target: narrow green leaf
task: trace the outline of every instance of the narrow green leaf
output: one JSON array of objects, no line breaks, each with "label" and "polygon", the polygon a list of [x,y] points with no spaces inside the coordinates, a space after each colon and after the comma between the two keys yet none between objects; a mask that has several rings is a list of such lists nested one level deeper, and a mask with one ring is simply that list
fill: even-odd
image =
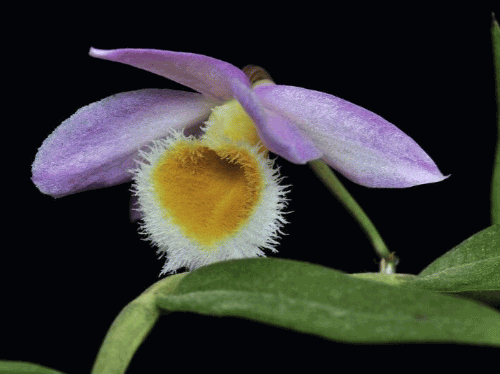
[{"label": "narrow green leaf", "polygon": [[496,224],[500,224],[500,28],[498,22],[493,15],[492,34],[492,38],[494,62],[496,89],[497,117],[498,134],[497,139],[497,145],[494,168],[492,182],[491,201],[492,207],[491,211],[492,219],[492,223]]},{"label": "narrow green leaf", "polygon": [[3,374],[63,374],[62,372],[39,365],[27,362],[17,361],[4,361],[0,360],[0,373]]},{"label": "narrow green leaf", "polygon": [[426,268],[413,280],[409,282],[409,285],[437,291],[452,292],[479,291],[500,291],[500,225],[494,225],[477,233],[454,248],[433,262]]},{"label": "narrow green leaf", "polygon": [[175,289],[181,280],[187,273],[182,273],[167,277],[157,282],[151,286],[137,298],[131,302],[121,311],[112,324],[103,342],[93,367],[92,374],[121,374],[125,372],[134,354],[137,350],[155,324],[160,315],[160,310],[156,305],[155,293],[159,292],[163,295],[167,295]]},{"label": "narrow green leaf", "polygon": [[394,286],[370,280],[356,278],[335,270],[303,262],[265,258],[226,261],[201,268],[187,275],[171,295],[157,294],[157,305],[169,311],[186,311],[217,316],[238,316],[306,333],[315,334],[329,339],[351,342],[377,343],[400,342],[454,342],[500,346],[500,313],[481,304],[468,300],[423,290]]}]

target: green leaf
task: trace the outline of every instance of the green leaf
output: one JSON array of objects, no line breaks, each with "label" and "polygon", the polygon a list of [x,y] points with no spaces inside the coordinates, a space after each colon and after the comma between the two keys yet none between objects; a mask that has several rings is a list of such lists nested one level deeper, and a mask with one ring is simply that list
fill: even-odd
[{"label": "green leaf", "polygon": [[167,295],[175,289],[181,280],[188,273],[182,273],[167,277],[157,282],[151,286],[137,298],[131,302],[121,311],[112,324],[103,342],[93,367],[92,374],[121,374],[125,372],[134,354],[137,350],[155,324],[159,317],[161,312],[156,305],[155,293],[159,292],[163,295]]},{"label": "green leaf", "polygon": [[396,286],[402,285],[406,285],[408,281],[412,280],[417,276],[410,274],[388,274],[379,272],[377,273],[368,272],[366,273],[361,273],[349,274],[351,276],[362,279],[367,279],[371,280],[385,283]]},{"label": "green leaf", "polygon": [[169,311],[186,311],[217,316],[237,316],[331,339],[350,342],[378,343],[399,342],[454,342],[500,346],[500,313],[484,305],[468,300],[423,290],[395,286],[364,279],[358,279],[338,271],[320,266],[302,262],[269,258],[254,258],[221,262],[201,268],[187,275],[171,295],[157,294],[157,305]]},{"label": "green leaf", "polygon": [[493,291],[500,291],[500,225],[494,225],[477,233],[454,248],[433,262],[426,268],[413,280],[409,282],[409,285],[432,290],[448,292]]},{"label": "green leaf", "polygon": [[39,365],[27,362],[15,361],[0,361],[0,373],[3,374],[63,374],[62,372]]},{"label": "green leaf", "polygon": [[492,38],[496,88],[497,118],[498,133],[497,140],[497,145],[494,168],[492,182],[491,201],[492,207],[491,212],[493,224],[500,224],[500,26],[493,15],[492,34]]}]

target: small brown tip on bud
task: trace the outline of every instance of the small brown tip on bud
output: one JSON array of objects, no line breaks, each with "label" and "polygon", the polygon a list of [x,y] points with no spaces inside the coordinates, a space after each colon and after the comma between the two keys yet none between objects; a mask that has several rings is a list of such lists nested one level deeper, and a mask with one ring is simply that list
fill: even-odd
[{"label": "small brown tip on bud", "polygon": [[272,81],[272,79],[270,75],[266,70],[261,67],[254,65],[246,65],[242,70],[249,78],[252,84],[262,80],[267,80]]}]

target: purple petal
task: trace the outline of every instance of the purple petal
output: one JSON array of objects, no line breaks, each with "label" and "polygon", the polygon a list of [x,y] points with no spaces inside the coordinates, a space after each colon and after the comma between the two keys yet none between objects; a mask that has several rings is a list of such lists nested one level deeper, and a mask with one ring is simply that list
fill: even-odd
[{"label": "purple petal", "polygon": [[445,179],[433,161],[416,142],[396,127],[381,117],[363,108],[329,94],[297,87],[276,85],[257,87],[255,91],[265,108],[285,117],[292,122],[309,137],[323,154],[323,160],[351,180],[359,184],[369,187],[402,188],[421,184],[437,182]]},{"label": "purple petal", "polygon": [[83,107],[58,127],[43,143],[39,149],[32,166],[32,180],[41,191],[54,197],[59,197],[81,191],[119,184],[131,180],[131,175],[128,170],[136,167],[134,161],[140,148],[148,144],[151,140],[163,137],[172,129],[180,129],[202,123],[209,115],[212,106],[201,94],[172,90],[146,89],[136,91],[120,93]]},{"label": "purple petal", "polygon": [[262,105],[259,99],[253,90],[242,84],[237,81],[233,81],[232,84],[234,94],[236,98],[248,114],[255,122],[259,136],[268,149],[290,161],[297,164],[303,164],[309,161],[320,158],[322,154],[315,146],[311,139],[306,135],[296,126],[284,117],[280,115],[267,110]]},{"label": "purple petal", "polygon": [[102,50],[91,48],[89,52],[90,56],[106,60],[118,62],[130,65],[157,74],[193,89],[214,100],[222,102],[229,100],[233,97],[229,81],[235,79],[249,87],[250,85],[249,79],[241,70],[229,63],[207,56],[191,53],[178,52],[150,49],[126,49]]}]

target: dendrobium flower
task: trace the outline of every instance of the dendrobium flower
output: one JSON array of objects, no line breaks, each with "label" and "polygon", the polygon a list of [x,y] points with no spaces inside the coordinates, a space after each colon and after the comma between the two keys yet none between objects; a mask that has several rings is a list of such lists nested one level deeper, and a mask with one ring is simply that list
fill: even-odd
[{"label": "dendrobium flower", "polygon": [[[143,230],[168,258],[163,272],[169,272],[185,266],[191,269],[222,259],[261,256],[261,248],[274,249],[275,239],[284,221],[285,188],[279,185],[279,177],[267,155],[268,150],[296,164],[321,159],[353,182],[369,187],[402,188],[445,180],[433,161],[410,137],[378,115],[332,95],[303,88],[260,82],[253,86],[243,71],[226,62],[198,54],[146,49],[99,50],[91,48],[90,55],[97,58],[123,63],[155,73],[193,89],[197,93],[165,89],[146,89],[116,94],[82,108],[58,127],[41,145],[32,166],[32,180],[43,193],[57,198],[80,191],[110,186],[134,180],[133,190],[138,200],[144,223]],[[185,136],[189,133],[202,133],[199,137]]]}]

